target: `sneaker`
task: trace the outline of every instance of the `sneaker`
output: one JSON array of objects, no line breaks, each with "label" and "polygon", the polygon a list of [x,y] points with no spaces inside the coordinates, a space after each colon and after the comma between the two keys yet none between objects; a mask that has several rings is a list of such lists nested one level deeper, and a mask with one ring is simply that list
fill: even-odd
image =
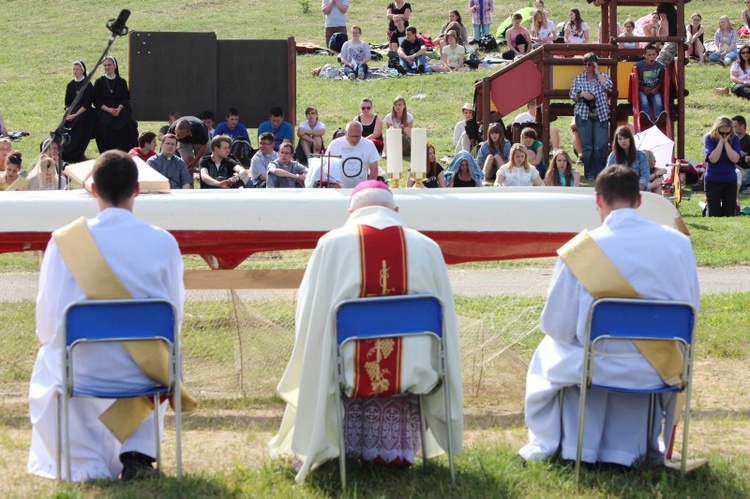
[{"label": "sneaker", "polygon": [[401,75],[403,75],[407,74],[407,72],[405,68],[399,64],[395,67],[395,68],[397,72]]},{"label": "sneaker", "polygon": [[419,64],[417,68],[417,73],[421,74],[425,73],[425,68],[424,64]]},{"label": "sneaker", "polygon": [[357,77],[359,80],[363,80],[365,79],[365,75],[364,71],[360,69],[358,72]]},{"label": "sneaker", "polygon": [[660,126],[664,125],[667,120],[668,116],[667,110],[663,110],[657,117],[654,123],[657,127],[662,127]]},{"label": "sneaker", "polygon": [[147,479],[156,478],[158,474],[157,470],[153,466],[154,459],[142,453],[132,451],[120,454],[120,460],[123,465],[123,470],[121,476],[121,480],[126,481],[137,479]]},{"label": "sneaker", "polygon": [[644,111],[639,111],[639,116],[642,126],[646,126],[647,124],[652,123],[652,119],[651,121],[649,114]]},{"label": "sneaker", "polygon": [[356,75],[353,73],[349,73],[347,76],[349,80],[354,80],[356,79]]}]

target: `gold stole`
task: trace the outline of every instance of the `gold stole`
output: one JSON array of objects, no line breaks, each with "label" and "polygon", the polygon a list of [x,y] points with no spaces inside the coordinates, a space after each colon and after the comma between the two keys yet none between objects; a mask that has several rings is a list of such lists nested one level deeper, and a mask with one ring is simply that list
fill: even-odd
[{"label": "gold stole", "polygon": [[[642,298],[607,256],[590,236],[588,231],[584,230],[556,251],[574,275],[589,293],[596,299],[607,297],[620,298]],[[633,342],[640,352],[657,372],[665,383],[672,386],[679,386],[683,363],[682,354],[674,341],[658,340],[637,340]]]},{"label": "gold stole", "polygon": [[[132,297],[107,263],[92,237],[83,217],[54,232],[52,236],[67,267],[81,289],[89,300],[111,299],[127,299]],[[105,424],[120,442],[124,442],[154,409],[151,397],[143,397],[119,399],[100,416],[100,420]],[[139,340],[120,343],[147,377],[163,385],[169,385],[169,355],[163,343],[158,342],[159,348],[155,348],[154,340]],[[181,407],[183,413],[193,412],[198,404],[181,383]]]}]

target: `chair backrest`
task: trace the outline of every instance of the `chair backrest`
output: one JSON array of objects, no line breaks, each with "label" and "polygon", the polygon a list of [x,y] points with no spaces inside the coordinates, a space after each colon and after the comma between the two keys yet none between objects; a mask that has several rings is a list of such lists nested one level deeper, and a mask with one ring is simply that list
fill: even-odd
[{"label": "chair backrest", "polygon": [[595,301],[590,310],[588,329],[591,342],[602,336],[607,336],[615,338],[627,338],[673,340],[678,339],[683,341],[688,345],[692,343],[692,337],[695,311],[689,303],[673,301],[613,298],[604,298]]},{"label": "chair backrest", "polygon": [[77,302],[68,306],[64,314],[64,322],[66,334],[66,347],[78,341],[92,341],[148,339],[161,337],[174,344],[175,338],[175,313],[173,305],[169,301],[160,299],[121,299],[117,300],[96,300]]},{"label": "chair backrest", "polygon": [[429,332],[442,339],[443,335],[442,304],[438,298],[432,295],[421,294],[404,295],[362,298],[347,300],[340,303],[335,309],[335,322],[337,343],[341,344],[347,339],[354,337],[361,339],[394,336],[402,336],[410,334],[421,334]]}]

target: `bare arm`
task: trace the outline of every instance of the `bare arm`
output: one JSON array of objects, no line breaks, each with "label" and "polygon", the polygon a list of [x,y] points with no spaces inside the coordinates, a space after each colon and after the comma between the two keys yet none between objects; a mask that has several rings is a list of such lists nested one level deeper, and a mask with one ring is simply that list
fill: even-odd
[{"label": "bare arm", "polygon": [[748,82],[743,81],[738,78],[739,72],[737,71],[730,71],[730,79],[732,83],[741,85],[746,86],[748,86]]},{"label": "bare arm", "polygon": [[375,120],[373,132],[370,136],[363,137],[368,139],[375,138],[380,138],[382,135],[383,126],[382,121],[379,116],[375,119]]},{"label": "bare arm", "polygon": [[527,151],[528,161],[531,165],[535,167],[539,165],[541,161],[542,157],[542,147],[539,147],[535,152],[528,149]]},{"label": "bare arm", "polygon": [[368,166],[368,179],[371,180],[377,179],[378,173],[378,161],[373,161],[375,162],[371,162]]},{"label": "bare arm", "polygon": [[212,186],[216,187],[220,187],[221,183],[210,176],[207,168],[201,168],[200,171],[201,180],[205,183]]}]

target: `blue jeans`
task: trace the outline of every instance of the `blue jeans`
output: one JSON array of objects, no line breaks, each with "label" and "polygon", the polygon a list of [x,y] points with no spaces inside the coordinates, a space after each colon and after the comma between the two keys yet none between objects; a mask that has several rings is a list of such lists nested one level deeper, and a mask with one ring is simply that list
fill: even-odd
[{"label": "blue jeans", "polygon": [[576,114],[575,121],[582,148],[582,152],[584,168],[584,174],[586,178],[596,177],[605,167],[608,154],[608,121],[600,122],[598,118],[590,119],[583,119]]},{"label": "blue jeans", "polygon": [[[642,92],[639,92],[640,100],[640,109],[655,118],[664,110],[663,102],[661,93],[653,94],[646,94]],[[653,113],[650,112],[653,107]]]},{"label": "blue jeans", "polygon": [[358,75],[359,70],[362,70],[365,76],[369,73],[369,69],[366,63],[361,64],[355,64],[353,68],[346,66],[343,67],[343,73],[347,76],[350,74]]},{"label": "blue jeans", "polygon": [[407,72],[411,73],[415,73],[416,69],[419,65],[423,65],[425,69],[425,72],[430,72],[429,66],[427,64],[427,58],[424,54],[417,57],[414,62],[417,67],[412,67],[410,63],[404,58],[400,58],[400,64]]},{"label": "blue jeans", "polygon": [[[725,64],[731,63],[737,58],[738,54],[737,50],[731,50],[725,54],[723,59]],[[720,57],[718,53],[713,52],[708,55],[710,61],[715,63],[720,61]]]},{"label": "blue jeans", "polygon": [[490,24],[489,23],[485,24],[473,24],[473,38],[478,41],[482,36],[490,34]]}]

